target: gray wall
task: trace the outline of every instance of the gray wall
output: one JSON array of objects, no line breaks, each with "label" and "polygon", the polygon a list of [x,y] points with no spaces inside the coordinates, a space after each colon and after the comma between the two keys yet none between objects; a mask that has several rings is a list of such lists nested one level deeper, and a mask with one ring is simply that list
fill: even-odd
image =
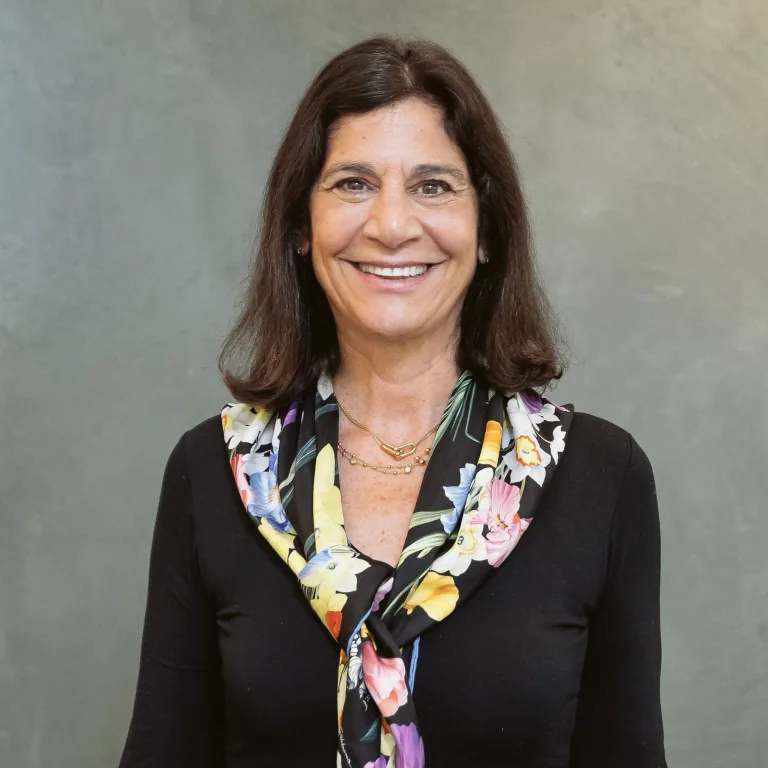
[{"label": "gray wall", "polygon": [[0,624],[0,765],[10,768],[100,768],[116,764],[126,732],[135,682],[151,530],[164,462],[180,433],[218,410],[227,398],[213,363],[246,268],[261,190],[281,130],[307,81],[330,55],[365,35],[385,30],[428,36],[453,48],[477,74],[504,119],[522,168],[536,226],[541,264],[579,360],[552,397],[612,420],[633,432],[655,465],[663,518],[663,692],[670,765],[682,768],[759,768],[768,764],[768,624],[767,510],[768,228],[768,6],[764,0],[561,0],[390,2],[199,0],[0,0]]}]

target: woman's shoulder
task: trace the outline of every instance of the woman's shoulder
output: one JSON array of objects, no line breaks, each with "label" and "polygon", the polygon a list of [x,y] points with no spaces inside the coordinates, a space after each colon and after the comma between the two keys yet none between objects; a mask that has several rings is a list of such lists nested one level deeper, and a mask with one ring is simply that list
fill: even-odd
[{"label": "woman's shoulder", "polygon": [[242,505],[230,465],[221,413],[209,416],[182,432],[169,460],[171,475],[183,477],[186,489],[184,507],[191,519],[201,561],[210,564],[215,562],[221,547],[238,535],[242,525],[240,517]]},{"label": "woman's shoulder", "polygon": [[604,510],[607,515],[604,522],[608,523],[615,518],[616,511],[622,509],[621,517],[658,517],[656,502],[656,482],[649,457],[632,432],[605,418],[581,411],[575,411],[559,471],[564,473],[561,479],[570,491],[581,497],[590,499],[590,507],[594,510]]},{"label": "woman's shoulder", "polygon": [[230,449],[242,442],[254,442],[270,423],[274,411],[265,407],[252,406],[239,403],[226,403],[219,412],[197,423],[183,434],[180,442],[183,443],[190,474],[194,476],[195,470],[204,470],[208,472],[224,471],[230,475]]},{"label": "woman's shoulder", "polygon": [[624,453],[628,451],[630,441],[632,437],[628,430],[607,419],[588,412],[574,410],[573,419],[571,424],[569,440],[573,440],[579,444],[583,444],[609,453]]},{"label": "woman's shoulder", "polygon": [[229,464],[223,430],[221,413],[208,417],[189,428],[180,437],[174,452],[181,452],[193,492],[211,485],[218,485],[227,478],[229,471]]},{"label": "woman's shoulder", "polygon": [[194,460],[202,456],[210,456],[212,451],[219,455],[226,455],[226,446],[222,422],[221,411],[204,419],[191,427],[184,433],[183,438],[185,443],[188,460]]},{"label": "woman's shoulder", "polygon": [[605,418],[587,412],[575,411],[571,425],[564,457],[575,471],[585,477],[591,477],[613,487],[617,490],[630,481],[652,486],[654,482],[653,470],[648,455],[632,432]]}]

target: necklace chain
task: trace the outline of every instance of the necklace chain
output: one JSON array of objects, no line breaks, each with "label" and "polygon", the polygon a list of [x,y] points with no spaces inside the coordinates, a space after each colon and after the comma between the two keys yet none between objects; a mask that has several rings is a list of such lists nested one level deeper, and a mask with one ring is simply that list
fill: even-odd
[{"label": "necklace chain", "polygon": [[345,448],[341,443],[338,443],[339,452],[348,460],[351,465],[356,465],[374,470],[384,474],[410,474],[415,467],[426,465],[432,448],[427,447],[424,451],[426,458],[416,455],[412,461],[408,464],[392,465],[394,464],[380,465],[370,464]]},{"label": "necklace chain", "polygon": [[379,446],[381,450],[393,458],[399,461],[415,453],[419,445],[428,437],[432,434],[437,431],[440,423],[439,421],[417,440],[404,443],[400,445],[395,445],[382,440],[372,429],[355,418],[351,415],[337,398],[337,403],[342,411],[352,424],[370,434]]}]

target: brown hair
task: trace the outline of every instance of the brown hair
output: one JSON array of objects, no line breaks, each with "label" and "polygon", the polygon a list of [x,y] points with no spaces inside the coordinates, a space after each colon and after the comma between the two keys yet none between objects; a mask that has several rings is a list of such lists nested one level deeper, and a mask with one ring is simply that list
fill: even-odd
[{"label": "brown hair", "polygon": [[[537,277],[527,211],[516,164],[492,107],[466,68],[444,48],[432,42],[379,36],[362,41],[337,55],[318,73],[300,102],[279,147],[267,183],[261,217],[261,230],[247,289],[236,324],[225,339],[218,363],[226,385],[238,401],[283,407],[302,394],[324,367],[333,375],[341,362],[335,324],[327,299],[315,277],[310,257],[295,252],[303,237],[310,242],[309,195],[325,161],[329,130],[341,116],[364,113],[415,96],[443,110],[445,131],[464,154],[479,201],[478,239],[490,260],[477,269],[463,304],[457,363],[494,388],[516,391],[529,387],[545,387],[563,375],[555,320]],[[232,372],[239,365],[242,373]]]}]

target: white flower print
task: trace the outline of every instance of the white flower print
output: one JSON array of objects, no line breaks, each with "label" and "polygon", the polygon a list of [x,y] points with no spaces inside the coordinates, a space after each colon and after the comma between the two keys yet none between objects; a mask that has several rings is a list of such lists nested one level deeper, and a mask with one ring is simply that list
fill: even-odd
[{"label": "white flower print", "polygon": [[304,586],[320,588],[321,593],[333,591],[347,593],[354,591],[357,586],[357,575],[371,566],[368,562],[358,557],[352,548],[341,546],[335,546],[317,553],[299,573],[299,579]]},{"label": "white flower print", "polygon": [[222,421],[225,440],[229,449],[234,449],[241,442],[254,444],[251,447],[258,447],[271,440],[272,430],[265,430],[273,414],[270,409],[251,406],[240,403],[230,403],[222,411]]},{"label": "white flower print", "polygon": [[454,576],[459,576],[466,572],[472,561],[487,559],[485,541],[482,535],[484,527],[482,523],[474,523],[464,520],[453,546],[445,553],[434,561],[432,569],[439,573],[449,573]]},{"label": "white flower print", "polygon": [[557,463],[559,456],[565,449],[565,432],[561,426],[557,426],[553,432],[553,439],[549,446],[551,455],[554,462]]}]

